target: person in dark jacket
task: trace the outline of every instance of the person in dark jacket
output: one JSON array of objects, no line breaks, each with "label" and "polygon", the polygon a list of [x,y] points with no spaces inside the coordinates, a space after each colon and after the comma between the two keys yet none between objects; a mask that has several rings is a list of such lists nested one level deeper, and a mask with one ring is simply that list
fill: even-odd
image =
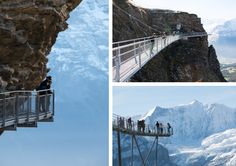
[{"label": "person in dark jacket", "polygon": [[157,121],[156,123],[157,133],[159,133],[159,122]]},{"label": "person in dark jacket", "polygon": [[45,80],[42,82],[41,83],[37,89],[35,90],[39,91],[39,111],[43,111],[44,112],[49,111],[50,101],[50,94],[52,94],[51,89],[50,91],[52,80],[51,76],[47,76]]},{"label": "person in dark jacket", "polygon": [[132,121],[130,116],[127,121],[128,123],[128,129],[132,129]]},{"label": "person in dark jacket", "polygon": [[171,126],[168,122],[167,124],[168,132],[169,135],[171,131],[170,132],[171,128]]}]

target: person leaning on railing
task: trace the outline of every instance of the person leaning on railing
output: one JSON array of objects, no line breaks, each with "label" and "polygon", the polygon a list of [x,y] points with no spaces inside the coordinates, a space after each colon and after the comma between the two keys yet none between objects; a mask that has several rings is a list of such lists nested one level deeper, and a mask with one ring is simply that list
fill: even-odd
[{"label": "person leaning on railing", "polygon": [[50,91],[52,80],[51,76],[47,76],[45,80],[42,82],[41,83],[37,89],[36,90],[40,92],[38,92],[39,98],[39,111],[44,112],[49,111],[50,101],[50,94],[52,94],[51,89]]}]

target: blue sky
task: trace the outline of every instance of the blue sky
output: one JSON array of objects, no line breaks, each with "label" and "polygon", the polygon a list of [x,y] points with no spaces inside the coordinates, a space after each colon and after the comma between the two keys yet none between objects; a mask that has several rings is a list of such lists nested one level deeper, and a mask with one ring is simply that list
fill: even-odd
[{"label": "blue sky", "polygon": [[197,14],[200,17],[204,19],[228,19],[228,20],[236,17],[236,9],[235,11],[236,1],[234,0],[223,0],[225,1],[219,0],[177,0],[179,1],[171,0],[133,0],[136,4],[141,5],[145,7],[152,8],[171,9],[171,10],[184,11]]},{"label": "blue sky", "polygon": [[38,128],[20,128],[15,132],[4,132],[0,139],[0,166],[95,166],[103,166],[108,165],[108,77],[107,73],[108,69],[108,0],[95,1],[97,0],[83,0],[79,6],[71,13],[71,18],[67,21],[69,24],[69,29],[60,33],[54,46],[49,56],[49,66],[51,69],[50,73],[53,79],[53,87],[56,93],[55,120],[53,123],[38,123]]},{"label": "blue sky", "polygon": [[125,116],[130,116],[143,114],[150,110],[156,106],[169,107],[175,106],[183,104],[187,104],[193,101],[193,100],[197,100],[205,104],[219,103],[224,104],[231,107],[236,108],[236,101],[235,103],[236,95],[236,86],[232,87],[226,86],[183,86],[137,86],[131,87],[132,86],[123,87],[118,86],[113,88],[113,113]]}]

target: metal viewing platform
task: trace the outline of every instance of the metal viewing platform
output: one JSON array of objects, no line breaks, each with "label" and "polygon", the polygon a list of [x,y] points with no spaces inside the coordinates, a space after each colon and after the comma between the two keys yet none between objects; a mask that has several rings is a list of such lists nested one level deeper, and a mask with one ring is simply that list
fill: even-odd
[{"label": "metal viewing platform", "polygon": [[[131,147],[130,161],[129,165],[133,166],[134,164],[134,146],[136,145],[138,152],[139,155],[143,166],[147,166],[148,164],[148,160],[150,157],[150,155],[152,152],[155,144],[155,165],[157,166],[158,162],[157,160],[158,148],[158,137],[169,137],[173,135],[173,129],[170,125],[164,125],[160,122],[158,126],[156,124],[150,125],[145,125],[144,121],[140,120],[136,122],[132,121],[130,117],[129,119],[122,117],[118,115],[113,114],[112,124],[113,128],[113,132],[117,132],[117,137],[118,157],[118,165],[121,166],[123,165],[122,153],[121,134],[122,133],[131,136],[131,144],[130,149]],[[154,138],[152,145],[148,150],[148,154],[145,156],[143,156],[140,147],[137,140],[137,136],[141,136],[152,137]]]},{"label": "metal viewing platform", "polygon": [[1,93],[0,94],[0,134],[7,130],[16,130],[17,127],[37,127],[37,122],[51,122],[53,121],[54,111],[54,90],[43,90],[39,91],[12,91]]}]

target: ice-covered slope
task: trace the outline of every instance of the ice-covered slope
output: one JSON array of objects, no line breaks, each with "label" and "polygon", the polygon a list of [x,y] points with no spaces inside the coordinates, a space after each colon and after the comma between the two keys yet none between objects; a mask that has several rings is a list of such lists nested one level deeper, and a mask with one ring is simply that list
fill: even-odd
[{"label": "ice-covered slope", "polygon": [[[94,165],[101,166],[108,165],[108,90],[108,6],[108,0],[83,0],[78,8],[73,11],[68,22],[69,26],[67,30],[59,34],[56,43],[53,48],[49,57],[49,66],[51,69],[50,73],[53,78],[53,87],[56,93],[56,112],[54,125],[55,124],[58,131],[55,139],[60,142],[60,150],[57,150],[59,154],[56,159],[54,157],[54,163],[49,165],[83,165],[90,166]],[[58,147],[59,144],[52,143]],[[54,164],[57,160],[59,164]],[[54,154],[53,150],[51,153]]]},{"label": "ice-covered slope", "polygon": [[218,104],[204,105],[198,101],[193,101],[192,103],[185,105],[177,106],[172,108],[168,108],[156,107],[150,111],[142,117],[146,120],[146,123],[154,125],[157,120],[165,123],[170,122],[174,129],[174,135],[170,139],[172,143],[179,144],[187,143],[185,142],[192,143],[199,143],[204,138],[214,133],[224,131],[224,130],[236,127],[236,109],[230,108],[224,105]]},{"label": "ice-covered slope", "polygon": [[[57,90],[57,96],[61,97],[56,99],[61,101],[59,102],[70,101],[77,101],[79,97],[75,92],[78,90],[84,96],[80,96],[84,98],[89,98],[88,90],[94,91],[99,90],[93,85],[99,84],[99,86],[103,86],[105,80],[107,80],[108,74],[108,5],[108,1],[106,0],[99,1],[95,0],[85,0],[81,2],[81,8],[76,8],[71,15],[70,19],[68,21],[69,26],[68,30],[64,33],[60,33],[57,39],[56,43],[53,47],[50,55],[49,66],[54,79],[53,83],[54,87],[58,87]],[[86,89],[81,87],[85,87],[86,85]]]},{"label": "ice-covered slope", "polygon": [[[178,165],[185,166],[191,165],[192,166],[200,166],[198,165],[205,166],[235,166],[236,164],[236,129],[231,129],[215,134],[214,134],[208,137],[203,140],[200,147],[196,148],[185,148],[181,149],[179,153],[173,156],[174,160]],[[182,160],[179,159],[181,158]]]},{"label": "ice-covered slope", "polygon": [[151,110],[145,115],[143,117],[148,124],[154,124],[157,120],[165,123],[170,122],[174,129],[174,135],[169,138],[161,139],[160,141],[165,144],[170,154],[172,162],[180,166],[235,166],[236,162],[236,109],[228,107],[222,104],[217,104],[205,105],[198,101],[194,101],[189,104],[177,106],[172,108],[168,108],[156,107]]},{"label": "ice-covered slope", "polygon": [[219,60],[222,63],[236,63],[236,53],[235,55],[236,50],[235,46],[236,42],[236,17],[235,19],[229,20],[217,26],[212,30],[207,33],[211,34],[209,37],[210,43],[214,45],[216,49]]},{"label": "ice-covered slope", "polygon": [[219,40],[220,43],[225,43],[223,42],[230,44],[234,44],[236,41],[235,39],[236,35],[236,17],[235,19],[229,20],[225,22],[224,23],[224,24],[216,26],[211,32],[212,34],[212,36],[216,36],[218,37],[214,38],[216,40],[214,41]]}]

